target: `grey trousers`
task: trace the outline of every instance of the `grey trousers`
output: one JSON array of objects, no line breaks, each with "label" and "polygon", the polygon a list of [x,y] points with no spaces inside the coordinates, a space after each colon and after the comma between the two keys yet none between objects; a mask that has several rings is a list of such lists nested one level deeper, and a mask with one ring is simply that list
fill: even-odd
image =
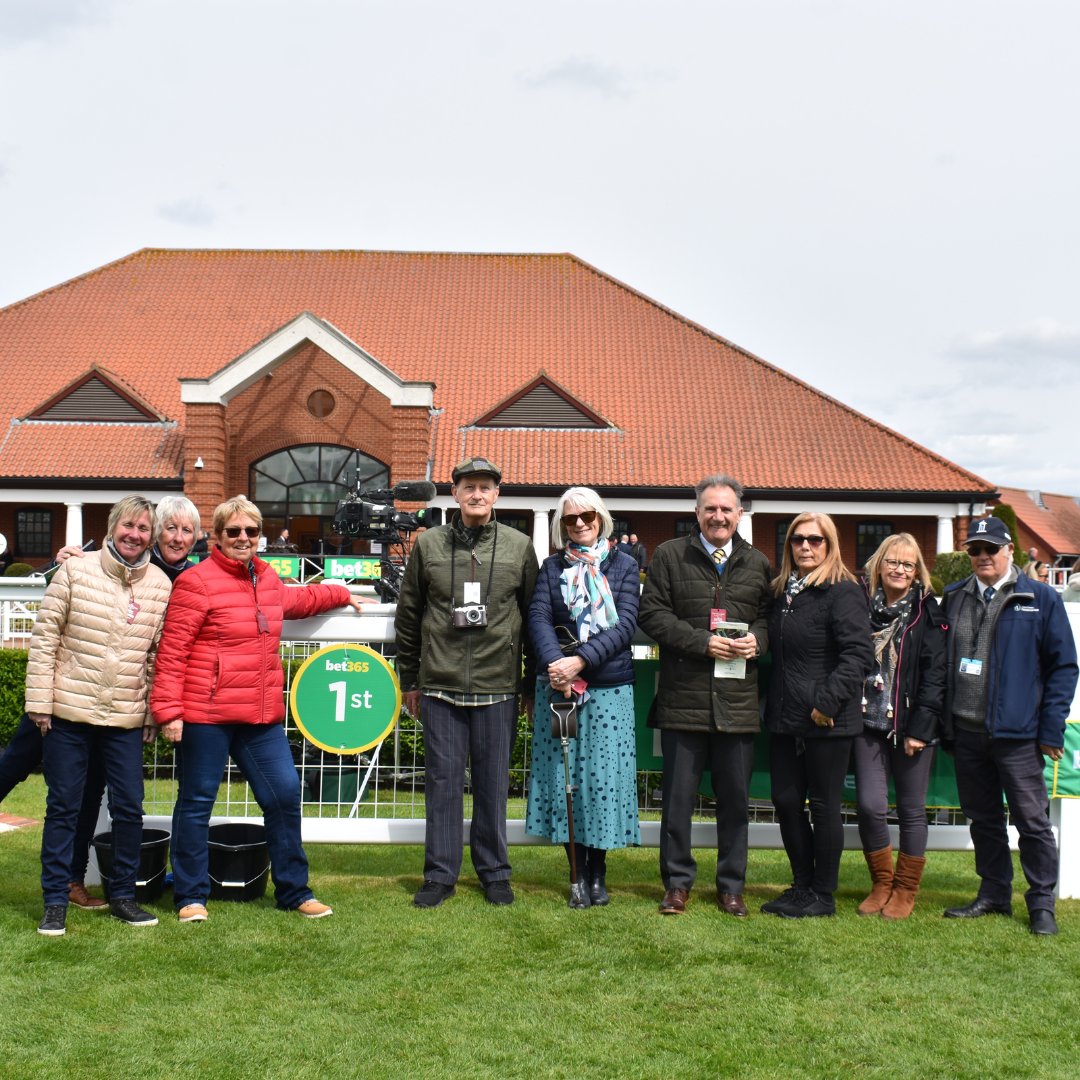
[{"label": "grey trousers", "polygon": [[464,790],[466,763],[470,764],[473,804],[469,848],[474,868],[482,884],[509,879],[511,874],[505,828],[511,754],[517,731],[517,706],[514,698],[487,706],[459,707],[426,695],[422,698],[421,719],[424,731],[426,822],[424,880],[450,885],[458,881],[463,855]]}]

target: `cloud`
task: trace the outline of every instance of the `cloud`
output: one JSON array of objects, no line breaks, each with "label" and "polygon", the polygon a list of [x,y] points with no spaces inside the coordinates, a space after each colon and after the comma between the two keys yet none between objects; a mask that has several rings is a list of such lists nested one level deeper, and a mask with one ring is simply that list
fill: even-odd
[{"label": "cloud", "polygon": [[1018,364],[1022,368],[1036,363],[1043,374],[1048,374],[1047,365],[1052,368],[1069,366],[1070,372],[1080,357],[1080,330],[1045,318],[1025,327],[1010,330],[978,332],[954,341],[949,352],[966,366],[990,362],[996,369]]},{"label": "cloud", "polygon": [[5,0],[0,6],[0,47],[17,45],[29,41],[44,40],[60,36],[67,30],[81,26],[105,23],[111,6],[110,0]]},{"label": "cloud", "polygon": [[630,93],[625,77],[618,68],[607,67],[588,61],[572,58],[539,74],[524,79],[525,85],[538,89],[566,87],[582,89],[611,97],[627,97]]},{"label": "cloud", "polygon": [[216,220],[216,215],[213,209],[200,199],[183,199],[167,204],[160,204],[157,208],[158,215],[166,220],[176,224],[187,225],[199,227],[206,227],[214,224]]}]

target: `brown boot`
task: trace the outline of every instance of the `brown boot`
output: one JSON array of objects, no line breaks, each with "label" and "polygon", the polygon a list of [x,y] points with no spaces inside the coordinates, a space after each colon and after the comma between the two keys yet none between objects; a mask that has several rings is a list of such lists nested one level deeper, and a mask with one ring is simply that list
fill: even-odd
[{"label": "brown boot", "polygon": [[90,896],[82,881],[69,883],[69,903],[84,910],[105,910],[108,906],[104,900]]},{"label": "brown boot", "polygon": [[926,861],[925,857],[915,857],[900,851],[897,861],[892,893],[881,912],[883,918],[891,920],[905,919],[912,913]]},{"label": "brown boot", "polygon": [[858,907],[857,913],[862,916],[879,914],[888,900],[893,888],[893,849],[890,845],[882,849],[872,852],[863,851],[870,873],[873,887],[869,895]]}]

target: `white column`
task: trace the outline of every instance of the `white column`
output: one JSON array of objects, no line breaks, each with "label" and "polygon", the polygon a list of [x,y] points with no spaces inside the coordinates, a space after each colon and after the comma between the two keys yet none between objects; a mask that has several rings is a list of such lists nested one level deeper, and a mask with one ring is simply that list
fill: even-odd
[{"label": "white column", "polygon": [[65,504],[67,512],[65,531],[65,546],[76,545],[83,545],[83,502],[69,502]]},{"label": "white column", "polygon": [[744,510],[744,512],[737,527],[738,534],[749,544],[753,544],[753,526],[752,522],[753,512]]},{"label": "white column", "polygon": [[953,528],[954,518],[950,516],[938,516],[937,553],[953,551],[954,547],[954,535]]},{"label": "white column", "polygon": [[533,510],[534,519],[532,535],[533,545],[540,563],[547,558],[550,552],[550,525],[547,510]]}]

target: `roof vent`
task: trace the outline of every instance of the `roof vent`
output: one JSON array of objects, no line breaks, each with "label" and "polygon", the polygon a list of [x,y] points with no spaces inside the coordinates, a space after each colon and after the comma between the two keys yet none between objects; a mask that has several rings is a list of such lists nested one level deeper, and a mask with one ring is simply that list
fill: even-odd
[{"label": "roof vent", "polygon": [[606,429],[612,426],[590,408],[579,401],[567,390],[542,373],[538,377],[514,393],[476,420],[473,426],[508,428],[592,429]]},{"label": "roof vent", "polygon": [[96,366],[70,383],[31,412],[24,419],[54,421],[161,423],[166,419],[116,379]]}]

